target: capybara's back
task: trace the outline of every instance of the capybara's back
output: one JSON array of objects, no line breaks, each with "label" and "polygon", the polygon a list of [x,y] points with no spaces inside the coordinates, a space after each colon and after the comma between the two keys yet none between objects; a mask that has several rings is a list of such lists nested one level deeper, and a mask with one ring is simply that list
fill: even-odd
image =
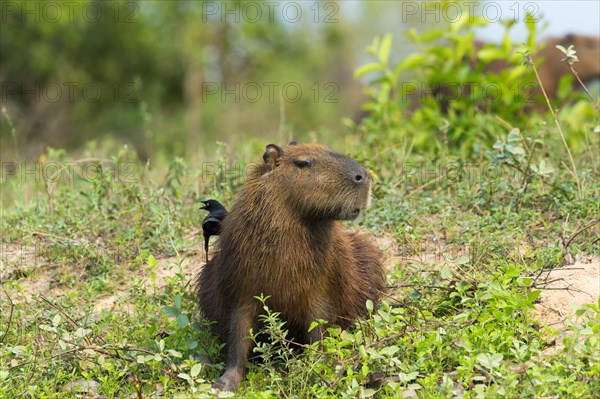
[{"label": "capybara's back", "polygon": [[377,303],[384,286],[384,274],[380,250],[358,233],[345,231],[339,220],[352,220],[369,204],[371,179],[367,170],[353,160],[320,145],[302,145],[293,143],[283,148],[268,145],[262,163],[253,170],[228,216],[222,223],[218,252],[204,267],[197,281],[201,310],[206,319],[215,321],[214,330],[227,345],[228,356],[226,373],[213,385],[218,390],[234,390],[242,379],[251,343],[247,338],[250,328],[259,329],[258,318],[262,308],[256,297],[262,294],[269,297],[267,304],[272,311],[280,312],[292,339],[302,343],[313,342],[321,338],[321,327],[308,332],[310,324],[317,319],[327,320],[345,328],[358,318],[368,315],[365,304],[368,299]]}]

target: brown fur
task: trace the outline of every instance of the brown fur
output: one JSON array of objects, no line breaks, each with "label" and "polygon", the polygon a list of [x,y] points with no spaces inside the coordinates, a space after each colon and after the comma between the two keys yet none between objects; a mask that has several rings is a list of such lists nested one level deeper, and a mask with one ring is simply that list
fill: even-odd
[{"label": "brown fur", "polygon": [[[263,158],[265,162],[253,170],[227,218],[223,221],[218,253],[202,270],[197,282],[201,310],[206,319],[215,321],[214,330],[227,345],[227,372],[212,386],[218,390],[235,390],[243,378],[245,366],[251,346],[248,336],[250,328],[257,329],[261,305],[255,297],[261,294],[270,296],[267,304],[273,311],[280,312],[291,338],[303,344],[318,341],[323,331],[318,328],[308,333],[311,322],[322,318],[347,329],[357,318],[367,316],[365,304],[368,299],[377,303],[384,285],[384,275],[380,251],[360,234],[346,231],[337,220],[353,219],[368,205],[370,193],[370,174],[352,159],[333,152],[324,146],[293,144],[282,148],[269,144]],[[307,161],[311,166],[299,167],[298,161]]]}]

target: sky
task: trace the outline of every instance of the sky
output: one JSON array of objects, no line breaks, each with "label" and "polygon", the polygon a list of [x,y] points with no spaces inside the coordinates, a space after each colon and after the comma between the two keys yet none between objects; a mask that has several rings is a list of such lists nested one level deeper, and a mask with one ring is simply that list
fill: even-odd
[{"label": "sky", "polygon": [[[570,33],[600,36],[600,0],[579,0],[573,1],[565,0],[559,1],[555,0],[539,1],[522,1],[510,0],[508,1],[487,1],[495,4],[487,8],[490,18],[495,18],[496,4],[502,11],[503,15],[513,15],[515,10],[523,11],[525,7],[542,16],[542,20],[548,22],[548,28],[543,32],[542,37],[557,36],[563,36]],[[500,24],[493,23],[479,33],[479,38],[490,41],[498,41],[502,38],[503,28]],[[512,32],[513,40],[517,41],[524,40],[526,36],[525,26],[518,24]]]},{"label": "sky", "polygon": [[[562,36],[570,33],[600,36],[600,0],[548,0],[540,1],[518,0],[463,0],[459,6],[459,2],[450,2],[458,7],[450,8],[449,14],[452,18],[452,11],[468,12],[469,7],[478,9],[491,22],[487,28],[478,31],[479,38],[491,42],[500,42],[505,28],[498,21],[502,19],[515,18],[519,23],[513,27],[511,33],[514,41],[523,41],[526,37],[526,30],[524,25],[525,11],[532,11],[535,16],[548,23],[547,28],[539,35],[541,40],[550,36]],[[420,19],[424,21],[430,22],[436,17],[426,12],[425,0],[340,0],[340,8],[344,16],[354,20],[360,19],[368,21],[363,33],[369,36],[405,29],[402,22],[411,19],[413,24]],[[429,0],[430,4],[442,4],[441,0]]]}]

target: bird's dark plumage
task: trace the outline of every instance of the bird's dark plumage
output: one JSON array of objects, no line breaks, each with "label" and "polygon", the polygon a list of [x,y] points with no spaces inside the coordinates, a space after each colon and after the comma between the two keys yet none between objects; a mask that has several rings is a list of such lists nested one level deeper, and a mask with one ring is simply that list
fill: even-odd
[{"label": "bird's dark plumage", "polygon": [[213,199],[207,200],[198,200],[205,205],[199,209],[207,210],[209,213],[204,219],[202,223],[203,234],[205,243],[206,260],[208,263],[208,250],[209,240],[211,236],[219,235],[222,220],[227,216],[228,212],[222,204]]}]

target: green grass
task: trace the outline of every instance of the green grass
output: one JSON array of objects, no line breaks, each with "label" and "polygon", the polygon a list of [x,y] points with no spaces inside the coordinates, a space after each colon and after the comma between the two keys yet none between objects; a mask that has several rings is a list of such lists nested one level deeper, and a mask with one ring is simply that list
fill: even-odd
[{"label": "green grass", "polygon": [[[371,53],[378,61],[361,73],[383,72],[371,82],[370,115],[343,138],[347,147],[337,149],[355,158],[371,170],[374,178],[372,207],[349,227],[367,230],[385,247],[388,287],[381,306],[368,305],[371,316],[345,332],[333,326],[321,344],[299,350],[286,340],[285,325],[267,308],[263,332],[274,339],[257,347],[255,353],[263,361],[252,363],[236,396],[246,398],[393,398],[414,396],[420,398],[590,398],[600,392],[600,302],[585,303],[562,325],[544,325],[535,314],[535,303],[547,286],[543,273],[562,267],[576,257],[589,256],[598,261],[600,168],[595,148],[600,147],[596,114],[588,100],[564,107],[556,118],[568,139],[563,141],[552,117],[525,110],[518,102],[494,105],[489,113],[457,100],[444,115],[436,104],[427,104],[411,115],[394,99],[403,71],[417,66],[399,68],[388,64],[391,36],[373,44]],[[214,197],[230,207],[243,180],[244,166],[260,160],[265,143],[223,144],[213,160],[175,158],[156,164],[141,163],[127,147],[109,150],[91,146],[78,158],[56,149],[48,149],[37,165],[26,163],[28,173],[2,177],[0,329],[0,398],[159,397],[210,397],[210,385],[225,370],[219,341],[210,334],[209,322],[200,319],[191,284],[204,258],[199,225],[204,216],[195,200]],[[449,46],[437,45],[425,50],[429,80],[435,81],[441,72],[458,74],[466,65],[461,57],[448,58]],[[434,34],[460,44],[462,53],[474,53],[469,34],[452,29]],[[509,42],[501,54],[517,66],[513,45]],[[479,70],[472,70],[473,78],[501,79]],[[583,118],[569,111],[582,105],[588,111]]]},{"label": "green grass", "polygon": [[[588,173],[581,199],[568,172],[561,168],[560,159],[543,158],[557,167],[547,176],[526,176],[527,189],[521,176],[501,161],[494,179],[484,179],[476,171],[494,160],[472,164],[469,176],[442,178],[447,173],[417,175],[414,170],[425,158],[410,153],[403,161],[413,169],[399,177],[394,150],[366,163],[375,172],[374,203],[357,226],[392,240],[394,248],[386,251],[389,287],[383,305],[371,310],[372,317],[346,332],[333,327],[321,346],[299,351],[286,343],[284,328],[274,314],[269,313],[265,329],[279,344],[259,347],[263,362],[252,364],[238,394],[242,397],[396,397],[406,391],[422,398],[471,397],[591,397],[599,390],[598,303],[580,309],[564,332],[539,324],[530,313],[543,285],[536,278],[541,271],[562,267],[566,253],[593,255],[598,238],[598,227],[585,228],[598,217],[598,175],[585,170],[584,153],[577,154],[581,173]],[[206,322],[198,319],[190,282],[203,256],[199,227],[201,214],[194,199],[215,196],[230,205],[240,183],[225,175],[198,182],[202,170],[179,159],[161,169],[142,166],[124,149],[111,160],[113,166],[133,162],[138,166],[134,177],[126,180],[105,166],[93,179],[66,179],[51,186],[43,182],[10,180],[3,188],[2,240],[4,245],[1,303],[0,397],[74,398],[86,390],[109,397],[139,396],[206,397],[212,381],[222,373],[225,361],[219,357],[220,344],[210,333]],[[50,150],[45,161],[71,162],[63,151]],[[547,355],[553,337],[564,337],[564,347]],[[435,161],[447,166],[452,156]],[[566,249],[563,238],[575,237]],[[548,140],[547,145],[561,149],[556,141]]]}]

